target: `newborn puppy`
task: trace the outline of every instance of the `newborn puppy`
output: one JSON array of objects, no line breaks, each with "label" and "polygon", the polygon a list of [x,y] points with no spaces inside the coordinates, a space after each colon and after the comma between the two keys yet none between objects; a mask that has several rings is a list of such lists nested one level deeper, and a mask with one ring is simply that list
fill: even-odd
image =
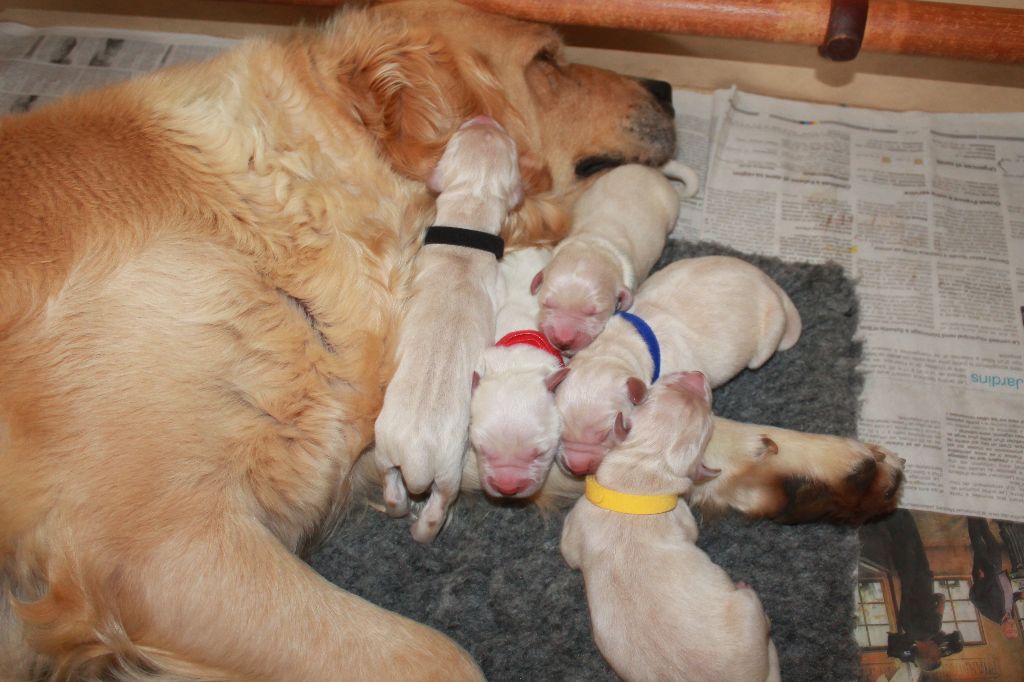
[{"label": "newborn puppy", "polygon": [[565,519],[560,548],[569,567],[583,571],[595,643],[616,673],[625,680],[671,680],[701,682],[764,682],[780,680],[777,652],[769,636],[769,624],[756,593],[746,585],[735,583],[694,544],[699,531],[691,511],[677,499],[689,489],[712,430],[710,388],[700,372],[682,372],[665,376],[634,412],[634,427],[625,441],[610,451],[594,477],[588,477],[586,497],[580,499]]},{"label": "newborn puppy", "polygon": [[554,401],[553,391],[566,372],[560,353],[534,327],[537,314],[537,301],[530,291],[530,278],[551,258],[551,249],[544,247],[533,247],[507,254],[500,266],[499,287],[499,305],[496,324],[496,345],[484,350],[479,361],[470,408],[470,442],[475,453],[481,486],[488,495],[521,498],[534,494],[544,482],[558,446],[561,424]]},{"label": "newborn puppy", "polygon": [[614,169],[599,178],[581,197],[574,210],[572,232],[556,248],[550,263],[533,279],[532,288],[540,302],[539,327],[553,344],[569,356],[590,343],[602,329],[615,310],[630,308],[637,285],[645,279],[661,254],[678,215],[680,199],[672,185],[659,170],[637,165],[626,165]]},{"label": "newborn puppy", "polygon": [[[766,362],[776,350],[786,350],[796,342],[801,331],[800,315],[784,291],[757,267],[733,257],[712,256],[676,261],[653,275],[639,288],[632,311],[647,324],[660,355],[660,368],[663,373],[688,368],[705,372],[712,387],[719,386],[746,367],[754,369]],[[558,462],[570,472],[580,475],[595,472],[604,453],[623,436],[631,408],[642,399],[648,382],[653,382],[655,363],[650,342],[622,315],[611,317],[603,334],[574,357],[571,369],[555,397],[563,422],[562,446]]]},{"label": "newborn puppy", "polygon": [[[448,243],[430,243],[433,227],[415,260],[411,294],[398,334],[396,371],[386,391],[381,412],[375,424],[375,462],[384,482],[384,499],[389,515],[400,516],[409,512],[408,492],[421,493],[431,487],[431,495],[410,531],[418,542],[430,542],[439,532],[448,509],[459,488],[468,435],[471,376],[481,352],[494,339],[495,291],[498,268],[497,253],[452,243],[450,229],[442,239]],[[500,249],[498,234],[509,210],[522,200],[516,146],[499,124],[485,116],[466,122],[452,138],[430,180],[430,188],[438,192],[436,223],[453,229],[472,243],[482,239],[473,230],[491,236],[493,248]]]}]

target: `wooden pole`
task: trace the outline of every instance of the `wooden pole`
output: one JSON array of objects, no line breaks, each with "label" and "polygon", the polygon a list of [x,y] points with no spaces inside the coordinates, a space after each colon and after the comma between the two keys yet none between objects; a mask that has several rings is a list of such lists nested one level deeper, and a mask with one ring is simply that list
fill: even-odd
[{"label": "wooden pole", "polygon": [[[619,28],[819,46],[824,41],[830,13],[831,0],[459,0],[465,4],[487,11],[539,22]],[[934,56],[1007,63],[1024,63],[1024,10],[911,0],[869,0],[867,20],[862,49],[869,51]]]},{"label": "wooden pole", "polygon": [[[617,28],[819,46],[824,42],[833,0],[459,0],[465,4],[485,11],[543,23]],[[917,0],[869,0],[866,27],[861,48],[868,51],[933,56],[1006,63],[1024,63],[1024,10]],[[343,5],[343,0],[255,0],[261,2],[315,6]]]}]

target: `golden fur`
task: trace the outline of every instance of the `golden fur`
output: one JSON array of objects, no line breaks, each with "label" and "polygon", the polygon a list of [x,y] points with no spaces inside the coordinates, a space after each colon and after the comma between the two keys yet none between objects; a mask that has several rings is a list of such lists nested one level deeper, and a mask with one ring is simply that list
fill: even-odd
[{"label": "golden fur", "polygon": [[462,649],[435,631],[384,611],[328,584],[292,554],[325,527],[346,497],[349,469],[369,444],[391,366],[393,334],[407,285],[408,266],[434,207],[423,183],[453,131],[468,117],[487,113],[516,138],[527,199],[504,227],[511,244],[558,239],[565,230],[564,210],[579,187],[573,164],[593,154],[661,164],[674,146],[671,120],[640,83],[605,71],[561,63],[558,39],[550,29],[479,14],[455,4],[409,3],[349,10],[321,30],[300,30],[280,41],[251,40],[205,64],[175,68],[0,121],[0,587],[14,596],[0,629],[25,633],[34,656],[15,635],[0,654],[0,668],[16,676],[70,679],[160,672],[209,679],[450,679],[479,677],[479,671]]}]

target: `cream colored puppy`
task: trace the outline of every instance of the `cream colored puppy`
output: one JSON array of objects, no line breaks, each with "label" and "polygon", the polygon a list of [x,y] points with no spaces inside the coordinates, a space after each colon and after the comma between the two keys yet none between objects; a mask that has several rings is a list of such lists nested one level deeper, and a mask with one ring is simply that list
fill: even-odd
[{"label": "cream colored puppy", "polygon": [[625,441],[610,451],[594,477],[588,477],[586,497],[580,499],[565,519],[560,548],[569,567],[583,571],[595,643],[616,673],[625,680],[697,682],[764,682],[780,680],[777,652],[769,636],[769,624],[757,595],[749,586],[735,583],[694,544],[698,536],[696,521],[686,504],[678,504],[678,496],[688,492],[712,430],[710,387],[700,372],[681,372],[665,376],[634,412],[634,427]]},{"label": "cream colored puppy", "polygon": [[497,254],[459,243],[496,240],[508,211],[522,199],[516,145],[496,122],[483,116],[468,122],[453,136],[430,180],[431,188],[438,192],[436,224],[455,229],[456,240],[449,229],[444,243],[425,243],[415,259],[412,293],[399,329],[396,370],[385,394],[382,409],[375,424],[375,462],[384,482],[385,507],[392,516],[408,514],[408,492],[421,493],[430,488],[430,496],[410,531],[418,542],[430,542],[441,529],[448,509],[459,488],[467,444],[472,374],[481,352],[493,340],[498,262]]},{"label": "cream colored puppy", "polygon": [[[572,230],[569,236],[558,245],[549,264],[533,280],[532,288],[540,300],[539,327],[554,345],[569,355],[588,345],[600,332],[613,312],[630,308],[636,288],[647,276],[661,254],[678,215],[680,197],[660,170],[638,165],[626,165],[614,169],[599,178],[584,194],[575,207]],[[695,175],[687,186],[695,185]]]},{"label": "cream colored puppy", "polygon": [[[722,255],[679,260],[652,275],[639,289],[631,312],[647,324],[658,346],[661,373],[693,368],[706,374],[712,387],[720,386],[744,368],[758,368],[778,350],[788,350],[799,338],[801,328],[800,315],[785,292],[758,268],[742,260]],[[648,382],[653,382],[656,364],[651,345],[626,318],[619,314],[610,319],[603,334],[574,357],[570,369],[555,398],[564,423],[559,461],[568,471],[580,475],[594,472],[605,452],[622,437],[632,407],[642,399]]]},{"label": "cream colored puppy", "polygon": [[551,258],[551,248],[533,247],[507,254],[500,266],[499,293],[501,298],[497,314],[495,345],[484,350],[479,361],[470,409],[470,442],[475,453],[481,486],[490,496],[522,498],[534,494],[544,483],[558,447],[561,424],[552,393],[566,373],[561,355],[534,326],[538,311],[537,300],[530,292],[530,279]]}]

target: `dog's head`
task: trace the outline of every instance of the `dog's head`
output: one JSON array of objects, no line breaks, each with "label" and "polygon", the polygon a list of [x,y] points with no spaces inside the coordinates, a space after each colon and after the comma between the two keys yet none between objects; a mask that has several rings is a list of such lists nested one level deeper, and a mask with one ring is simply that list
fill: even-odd
[{"label": "dog's head", "polygon": [[710,386],[701,372],[686,371],[667,374],[650,389],[632,414],[632,426],[621,445],[612,448],[600,465],[602,474],[613,473],[616,482],[629,482],[650,491],[686,493],[693,483],[700,483],[718,475],[720,471],[706,467],[703,456],[713,429]]},{"label": "dog's head", "polygon": [[453,2],[406,0],[340,14],[327,32],[328,52],[315,58],[330,61],[333,75],[356,118],[376,137],[381,152],[399,174],[425,182],[449,139],[464,121],[480,114],[492,117],[509,131],[518,146],[526,200],[511,216],[503,232],[512,243],[561,238],[567,228],[565,212],[591,176],[607,168],[631,162],[658,166],[674,153],[675,137],[670,87],[665,83],[632,79],[605,70],[565,62],[560,37],[549,27],[486,14]]}]

